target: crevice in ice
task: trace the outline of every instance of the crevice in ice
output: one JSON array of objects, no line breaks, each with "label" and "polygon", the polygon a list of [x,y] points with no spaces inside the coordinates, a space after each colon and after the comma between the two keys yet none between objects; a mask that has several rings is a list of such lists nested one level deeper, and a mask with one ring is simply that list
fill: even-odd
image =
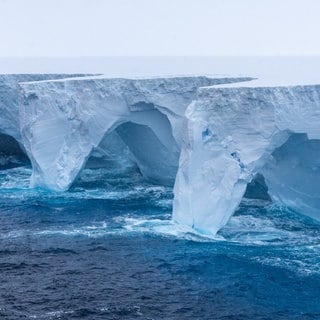
[{"label": "crevice in ice", "polygon": [[257,173],[254,177],[251,182],[247,184],[246,190],[244,196],[244,198],[251,199],[258,199],[271,201],[271,198],[268,192],[268,187],[266,184],[264,176],[260,173]]}]

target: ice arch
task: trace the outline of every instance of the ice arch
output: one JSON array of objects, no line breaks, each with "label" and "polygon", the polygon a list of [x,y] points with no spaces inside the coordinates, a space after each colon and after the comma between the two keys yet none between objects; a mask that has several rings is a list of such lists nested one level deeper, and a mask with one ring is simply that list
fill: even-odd
[{"label": "ice arch", "polygon": [[[122,165],[124,170],[129,167],[132,163],[136,164],[144,178],[152,182],[163,185],[173,185],[178,166],[179,158],[179,148],[172,134],[171,124],[166,116],[153,107],[153,109],[129,117],[128,121],[115,124],[112,132],[108,131],[102,139],[97,148],[93,149],[89,156],[102,157],[104,160],[109,159],[118,162],[118,167]],[[99,167],[108,166],[111,164],[102,161]],[[100,155],[95,155],[100,152]]]},{"label": "ice arch", "polygon": [[[85,165],[92,152],[95,150],[95,146],[99,147],[100,151],[107,152],[111,148],[115,149],[124,147],[121,145],[116,146],[119,138],[129,149],[143,176],[153,181],[163,184],[173,184],[178,165],[179,155],[179,149],[177,143],[172,134],[172,128],[167,116],[160,112],[153,105],[147,110],[131,111],[124,116],[112,119],[106,123],[104,129],[96,132],[93,142],[89,142],[88,137],[82,137],[80,128],[72,132],[72,142],[69,146],[63,145],[62,150],[55,149],[50,154],[42,154],[43,147],[40,143],[39,155],[41,156],[37,163],[33,162],[36,169],[41,167],[41,170],[34,170],[31,182],[35,185],[50,186],[52,189],[61,190],[69,188],[72,183]],[[48,156],[54,156],[56,152],[60,153],[56,167],[52,166],[52,162],[48,160]],[[55,144],[60,135],[52,137],[44,137]],[[33,149],[33,155],[37,155],[38,150]]]},{"label": "ice arch", "polygon": [[[320,210],[317,191],[311,192],[307,179],[298,190],[296,184],[300,175],[303,180],[311,175],[312,169],[317,172],[313,180],[319,185],[318,167],[317,160],[309,162],[308,168],[299,167],[299,173],[291,166],[295,151],[296,163],[302,164],[308,153],[316,155],[320,137],[320,86],[264,87],[204,88],[193,103],[188,108],[186,114],[188,121],[184,131],[185,138],[182,149],[174,191],[175,196],[173,218],[178,222],[189,225],[202,232],[214,234],[225,225],[241,201],[247,185],[258,172],[264,175],[271,197],[293,207],[302,213],[320,219]],[[297,137],[309,140],[302,145]],[[291,150],[285,159],[286,147]],[[281,170],[288,165],[287,170]]]},{"label": "ice arch", "polygon": [[[185,110],[189,104],[196,96],[199,87],[222,83],[228,83],[247,80],[250,78],[169,77],[165,78],[139,79],[111,79],[104,77],[89,77],[86,78],[22,83],[21,88],[20,121],[23,141],[32,162],[33,172],[31,179],[31,186],[43,186],[55,190],[64,190],[68,189],[83,167],[93,149],[97,147],[103,139],[123,123],[133,123],[124,127],[120,127],[117,131],[134,151],[137,161],[145,175],[152,179],[158,180],[162,177],[163,183],[170,183],[171,176],[175,169],[182,140],[182,130]],[[157,152],[159,159],[149,152],[149,158],[145,157],[147,151],[138,152],[139,141],[149,147],[156,148],[143,138],[146,134],[157,143]],[[162,167],[152,173],[156,165],[152,162],[161,159],[162,163]],[[139,135],[140,139],[133,137],[132,130]],[[167,178],[163,170],[167,164]]]}]

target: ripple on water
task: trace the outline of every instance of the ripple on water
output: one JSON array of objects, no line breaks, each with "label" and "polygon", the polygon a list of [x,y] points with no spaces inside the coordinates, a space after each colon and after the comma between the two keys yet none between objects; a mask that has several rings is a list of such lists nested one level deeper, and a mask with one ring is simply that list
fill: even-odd
[{"label": "ripple on water", "polygon": [[68,192],[56,193],[41,189],[27,189],[31,168],[11,168],[0,173],[0,318],[7,319],[139,319],[198,319],[316,319],[320,311],[320,304],[313,298],[318,296],[320,284],[320,231],[319,224],[287,208],[260,201],[244,201],[226,226],[215,236],[204,235],[171,220],[172,204],[172,189],[148,184],[137,175],[121,177],[104,171],[86,171],[84,176]]}]

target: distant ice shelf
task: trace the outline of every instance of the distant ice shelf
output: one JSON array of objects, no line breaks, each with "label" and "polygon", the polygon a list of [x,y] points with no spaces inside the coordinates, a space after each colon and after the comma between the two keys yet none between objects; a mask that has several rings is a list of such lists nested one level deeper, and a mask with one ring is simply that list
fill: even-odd
[{"label": "distant ice shelf", "polygon": [[0,80],[0,147],[15,150],[8,137],[14,139],[28,156],[33,168],[30,186],[47,188],[57,191],[67,191],[91,157],[90,165],[108,165],[108,159],[112,159],[125,168],[135,164],[146,179],[157,184],[174,185],[173,219],[203,233],[214,234],[226,224],[245,194],[248,184],[254,180],[246,194],[279,202],[320,221],[320,122],[320,85],[303,83],[268,83],[263,79],[255,80],[249,77],[215,76],[185,76],[130,78],[113,78],[105,76],[67,75],[1,75]]}]

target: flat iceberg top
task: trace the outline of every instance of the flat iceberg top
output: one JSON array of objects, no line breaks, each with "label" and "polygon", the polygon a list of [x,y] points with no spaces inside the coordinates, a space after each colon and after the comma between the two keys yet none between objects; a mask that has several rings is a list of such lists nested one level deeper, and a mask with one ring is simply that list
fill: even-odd
[{"label": "flat iceberg top", "polygon": [[[0,73],[39,73],[47,74],[51,73],[70,74],[78,73],[95,76],[87,77],[83,79],[129,79],[133,80],[173,78],[186,78],[203,76],[216,78],[223,78],[230,77],[234,78],[245,77],[259,79],[254,82],[230,85],[226,84],[222,87],[269,87],[303,85],[310,85],[320,83],[320,57],[316,56],[274,56],[256,57],[252,56],[224,57],[213,57],[115,57],[69,58],[5,59],[0,59]],[[81,78],[71,76],[76,80]]]},{"label": "flat iceberg top", "polygon": [[207,74],[185,75],[173,75],[175,74],[167,75],[163,75],[141,76],[131,76],[123,77],[121,76],[117,77],[104,74],[99,74],[101,75],[76,76],[54,79],[35,81],[31,81],[21,82],[20,84],[44,83],[53,82],[87,81],[104,80],[109,82],[116,81],[138,81],[142,82],[151,81],[162,81],[167,80],[172,82],[175,80],[179,81],[184,80],[188,80],[200,78],[205,79],[222,79],[220,80],[229,79],[239,79],[239,81],[250,81],[255,79],[247,76],[235,76],[223,74]]},{"label": "flat iceberg top", "polygon": [[[220,88],[263,88],[282,87],[305,86],[312,86],[320,84],[320,74],[317,74],[304,79],[302,78],[300,79],[297,74],[297,78],[275,77],[276,78],[263,77],[263,76],[247,81],[239,83],[225,84],[220,84],[213,86]],[[209,86],[205,88],[210,88]]]}]

